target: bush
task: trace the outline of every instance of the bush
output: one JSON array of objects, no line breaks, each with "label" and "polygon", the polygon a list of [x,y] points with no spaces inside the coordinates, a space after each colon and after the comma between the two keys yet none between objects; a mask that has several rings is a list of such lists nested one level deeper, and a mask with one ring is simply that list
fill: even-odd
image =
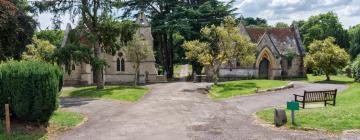
[{"label": "bush", "polygon": [[25,121],[38,122],[46,122],[52,114],[58,107],[58,97],[62,82],[62,71],[58,66],[38,61],[11,61],[6,63],[0,64],[0,115],[3,116],[4,114],[4,110],[3,108],[4,104],[9,103],[10,105],[11,111],[15,117]]},{"label": "bush", "polygon": [[356,82],[360,82],[360,56],[359,56],[353,61],[352,66],[352,70],[353,76]]}]

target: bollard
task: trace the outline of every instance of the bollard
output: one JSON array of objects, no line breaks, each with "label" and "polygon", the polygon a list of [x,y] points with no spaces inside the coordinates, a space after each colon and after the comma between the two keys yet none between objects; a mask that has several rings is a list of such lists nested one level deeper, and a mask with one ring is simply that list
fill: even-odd
[{"label": "bollard", "polygon": [[10,119],[10,113],[9,104],[5,104],[5,118],[6,130],[6,134],[9,135],[11,134]]}]

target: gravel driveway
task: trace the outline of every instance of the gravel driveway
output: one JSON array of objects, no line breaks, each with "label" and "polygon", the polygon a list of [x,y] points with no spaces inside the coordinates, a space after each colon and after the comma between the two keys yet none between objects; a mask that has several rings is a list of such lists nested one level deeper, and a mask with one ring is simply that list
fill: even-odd
[{"label": "gravel driveway", "polygon": [[312,84],[295,82],[295,88],[276,92],[258,94],[249,96],[240,96],[229,99],[221,100],[210,100],[200,89],[205,87],[210,84],[204,83],[176,82],[175,83],[155,84],[148,86],[152,89],[139,103],[126,103],[117,101],[73,98],[62,98],[62,107],[71,111],[80,112],[88,116],[88,121],[82,126],[66,132],[57,138],[61,140],[141,140],[145,139],[154,140],[183,140],[192,139],[196,140],[209,139],[227,139],[231,140],[236,139],[357,139],[360,134],[347,134],[331,135],[320,132],[311,132],[288,130],[280,130],[272,127],[260,125],[253,116],[254,112],[273,106],[282,105],[293,98],[292,94],[296,93],[300,94],[305,90],[311,90],[334,89],[342,90],[347,87],[343,85],[323,84]]}]

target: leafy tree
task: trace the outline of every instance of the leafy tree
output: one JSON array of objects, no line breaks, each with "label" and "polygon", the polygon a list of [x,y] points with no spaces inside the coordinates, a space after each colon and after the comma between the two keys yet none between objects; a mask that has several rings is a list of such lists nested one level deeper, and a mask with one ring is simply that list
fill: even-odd
[{"label": "leafy tree", "polygon": [[349,45],[349,38],[347,33],[345,29],[344,29],[339,21],[338,17],[335,13],[331,12],[328,12],[328,13],[316,15],[317,16],[312,16],[301,26],[300,30],[305,47],[308,49],[308,46],[315,40],[323,40],[329,37],[334,37],[337,44],[342,48],[348,49]]},{"label": "leafy tree", "polygon": [[255,61],[255,46],[250,40],[239,33],[239,30],[236,30],[237,26],[234,18],[227,17],[224,22],[224,26],[213,26],[215,25],[204,27],[201,31],[202,36],[204,39],[204,41],[195,40],[184,43],[183,47],[187,50],[186,55],[188,59],[195,59],[199,62],[204,65],[209,66],[212,73],[212,77],[215,84],[217,84],[218,80],[218,75],[221,64],[227,63],[230,59],[234,59],[234,58],[242,64],[249,64]]},{"label": "leafy tree", "polygon": [[276,23],[275,27],[280,28],[286,28],[290,26],[286,23],[282,22],[277,22],[279,23]]},{"label": "leafy tree", "polygon": [[325,80],[329,81],[330,79],[330,73],[336,69],[341,69],[347,66],[349,60],[349,56],[346,51],[334,43],[335,39],[331,37],[328,38],[322,41],[318,40],[315,41],[309,45],[309,51],[307,55],[305,57],[305,66],[307,67],[311,67],[316,69],[321,70],[325,73],[327,79]]},{"label": "leafy tree", "polygon": [[[232,6],[235,1],[233,0],[232,0],[227,3],[220,2],[216,0],[203,1],[201,0],[194,0],[191,4],[191,2],[187,3],[185,11],[186,10],[187,11],[185,15],[183,15],[183,19],[191,19],[189,20],[191,28],[191,30],[190,31],[186,31],[186,33],[182,33],[186,40],[191,40],[202,39],[201,33],[200,32],[203,27],[211,25],[219,26],[224,20],[227,16],[234,16],[233,12],[237,9]],[[191,61],[193,72],[191,73],[197,73],[195,74],[200,75],[202,71],[203,67],[199,62],[195,61]],[[179,13],[184,13],[180,11]]]},{"label": "leafy tree", "polygon": [[[187,40],[200,39],[200,33],[201,28],[207,25],[220,25],[221,21],[227,16],[231,15],[235,9],[231,8],[234,0],[227,3],[221,2],[217,0],[190,0],[186,1],[170,0],[165,1],[163,0],[150,0],[146,1],[140,0],[130,0],[125,3],[126,7],[124,15],[126,16],[130,14],[133,10],[143,10],[149,14],[149,18],[151,19],[152,33],[154,37],[154,42],[158,53],[160,54],[157,59],[164,67],[168,74],[167,77],[169,78],[173,77],[173,67],[176,56],[174,56],[174,51],[178,54],[183,53],[183,49],[179,48],[177,40],[173,37],[178,37],[178,33],[182,36]],[[197,73],[201,74],[201,66],[197,65],[193,67]]]},{"label": "leafy tree", "polygon": [[150,50],[149,49],[150,46],[147,44],[146,40],[142,39],[138,34],[135,34],[135,35],[131,41],[127,44],[127,47],[125,47],[125,52],[129,61],[133,63],[133,67],[135,71],[134,80],[134,86],[137,86],[137,84],[139,80],[140,66],[141,62],[147,58]]},{"label": "leafy tree", "polygon": [[17,0],[0,0],[0,60],[6,60],[10,58],[17,59],[17,60],[21,59],[22,54],[25,50],[25,46],[31,43],[34,32],[36,25],[36,23],[31,16],[27,15],[27,11],[25,9],[24,5]]},{"label": "leafy tree", "polygon": [[[94,78],[96,82],[97,89],[103,89],[104,87],[103,70],[106,65],[105,61],[100,57],[101,53],[103,52],[112,54],[122,46],[122,43],[126,43],[128,40],[132,40],[126,35],[134,33],[136,28],[135,24],[131,24],[131,26],[126,26],[129,22],[123,24],[117,21],[113,16],[116,12],[114,9],[121,7],[123,2],[120,0],[112,1],[114,0],[89,0],[69,1],[65,0],[57,1],[49,1],[43,0],[34,3],[39,9],[40,12],[45,11],[49,11],[57,15],[67,12],[81,17],[78,28],[79,28],[83,38],[88,42],[83,45],[93,48],[93,58],[91,61],[92,69],[94,72]],[[120,41],[117,37],[121,36]],[[125,27],[132,27],[130,28],[123,28]],[[131,33],[124,33],[128,31]],[[74,16],[70,17],[74,19]]]},{"label": "leafy tree", "polygon": [[240,16],[237,20],[237,22],[241,22],[245,25],[243,26],[251,26],[264,27],[268,27],[269,25],[268,26],[267,21],[268,20],[257,17],[255,18],[251,17],[248,17]]},{"label": "leafy tree", "polygon": [[60,47],[61,47],[62,42],[64,35],[64,31],[60,30],[42,30],[40,31],[35,33],[37,38],[42,40],[46,40],[48,41],[55,46],[59,48]]},{"label": "leafy tree", "polygon": [[181,30],[184,22],[179,22],[181,20],[177,20],[178,22],[169,19],[172,13],[178,5],[182,5],[183,3],[182,1],[174,0],[166,0],[168,1],[160,0],[150,0],[146,1],[140,0],[130,0],[125,2],[126,7],[125,9],[124,16],[128,16],[130,14],[135,10],[142,10],[147,12],[150,16],[153,35],[155,42],[159,44],[159,51],[162,56],[162,62],[166,72],[168,78],[171,78],[173,73],[173,58],[172,35],[173,33],[177,32],[177,29]]},{"label": "leafy tree", "polygon": [[51,62],[53,61],[52,57],[55,49],[57,48],[49,42],[50,41],[38,39],[36,36],[34,38],[33,36],[33,44],[28,45],[26,46],[27,50],[23,55],[24,60],[25,59],[32,60],[41,60],[49,62]]},{"label": "leafy tree", "polygon": [[301,20],[295,21],[295,19],[292,23],[293,25],[297,25],[297,27],[301,28],[305,23],[307,21]]},{"label": "leafy tree", "polygon": [[349,32],[350,40],[350,47],[349,51],[352,59],[356,58],[357,56],[360,52],[360,24],[359,24],[355,26],[350,28],[348,32]]}]

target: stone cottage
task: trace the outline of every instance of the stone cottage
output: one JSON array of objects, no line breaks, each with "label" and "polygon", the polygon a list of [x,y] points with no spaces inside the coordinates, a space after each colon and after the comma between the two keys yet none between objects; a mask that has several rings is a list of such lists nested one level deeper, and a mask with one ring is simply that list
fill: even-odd
[{"label": "stone cottage", "polygon": [[[101,56],[106,62],[109,66],[105,68],[104,73],[104,80],[106,84],[128,83],[133,82],[134,78],[135,71],[131,62],[127,60],[127,56],[122,49],[117,51],[116,55],[111,55],[104,53],[101,54]],[[155,59],[153,49],[153,38],[151,32],[151,27],[149,22],[143,13],[140,13],[136,21],[140,26],[138,32],[141,37],[148,42],[148,45],[150,52],[146,60],[142,61],[140,67],[140,79],[139,83],[155,82],[159,81],[157,74],[157,70],[155,66]],[[71,74],[69,75],[66,74],[64,77],[64,85],[91,85],[95,83],[94,79],[94,75],[91,69],[90,64],[82,64],[80,65],[73,65]]]},{"label": "stone cottage", "polygon": [[303,60],[305,53],[300,36],[299,31],[297,27],[292,25],[291,27],[285,28],[266,28],[250,27],[246,27],[240,23],[239,29],[241,33],[249,38],[252,42],[256,44],[256,60],[254,64],[248,65],[241,65],[235,61],[228,64],[222,65],[220,69],[219,76],[222,79],[228,80],[235,79],[249,79],[253,78],[266,79],[276,79],[292,77],[304,77],[305,75],[304,60]]}]

